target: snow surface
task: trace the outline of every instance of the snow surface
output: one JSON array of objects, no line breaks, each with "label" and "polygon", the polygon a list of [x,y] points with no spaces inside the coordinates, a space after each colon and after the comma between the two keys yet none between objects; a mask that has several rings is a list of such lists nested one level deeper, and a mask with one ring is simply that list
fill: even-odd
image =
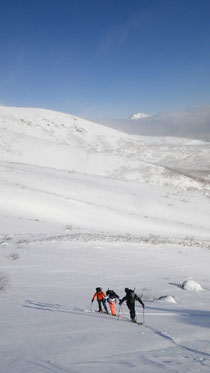
[{"label": "snow surface", "polygon": [[[123,372],[210,372],[210,272],[210,143],[187,139],[132,136],[71,115],[40,109],[0,107],[0,284],[4,281],[4,292],[0,292],[1,328],[0,353],[0,373],[40,373],[51,372],[55,373]],[[125,287],[135,288],[145,303],[145,324],[141,326],[130,323],[128,309],[124,303],[119,317],[91,312],[91,299],[97,286],[101,286],[104,291],[112,287],[122,298]],[[192,279],[202,287],[204,291],[184,291],[182,283],[192,283]],[[136,304],[138,322],[143,320],[142,307]],[[176,303],[167,301],[167,297],[175,299]],[[93,305],[93,310],[97,310],[96,300]]]}]

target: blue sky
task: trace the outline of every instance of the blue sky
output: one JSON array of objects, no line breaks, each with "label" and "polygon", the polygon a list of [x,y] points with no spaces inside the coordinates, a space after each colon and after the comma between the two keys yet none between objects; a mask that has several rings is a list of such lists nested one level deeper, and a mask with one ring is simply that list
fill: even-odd
[{"label": "blue sky", "polygon": [[0,0],[1,9],[0,22],[0,105],[40,107],[61,111],[92,119],[109,118],[126,118],[136,112],[155,113],[161,111],[169,111],[210,104],[210,0],[51,0]]}]

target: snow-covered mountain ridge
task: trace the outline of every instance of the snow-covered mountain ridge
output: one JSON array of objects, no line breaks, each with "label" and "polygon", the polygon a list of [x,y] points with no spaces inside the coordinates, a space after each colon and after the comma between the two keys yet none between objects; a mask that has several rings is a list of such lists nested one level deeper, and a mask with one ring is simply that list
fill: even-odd
[{"label": "snow-covered mountain ridge", "polygon": [[[159,233],[164,234],[163,221],[167,221],[169,231],[173,230],[180,212],[183,208],[178,202],[184,190],[201,192],[205,196],[209,196],[210,144],[195,140],[169,138],[147,137],[132,136],[71,115],[40,109],[0,107],[0,137],[1,195],[0,200],[2,212],[15,214],[11,205],[16,206],[16,214],[37,219],[37,209],[41,212],[42,220],[52,220],[60,224],[68,223],[89,230],[93,227],[97,230],[128,232],[135,234],[139,231],[139,223],[144,234]],[[192,229],[186,229],[186,225],[190,221],[196,233],[196,220],[191,214],[191,209],[185,207],[181,220],[184,225],[177,230],[183,238],[186,232],[190,233]],[[206,214],[205,197],[199,195],[199,202]],[[192,194],[190,199],[196,210],[197,203]],[[207,226],[204,219],[204,237]],[[3,218],[2,227],[6,224]],[[103,219],[100,218],[103,210]]]},{"label": "snow-covered mountain ridge", "polygon": [[141,119],[150,117],[151,115],[144,113],[136,113],[134,114],[128,119],[132,120]]},{"label": "snow-covered mountain ridge", "polygon": [[[179,183],[178,179],[184,180],[185,173],[192,177],[192,187],[196,187],[197,183],[204,179],[204,187],[209,178],[210,162],[210,144],[195,140],[171,138],[143,137],[129,135],[74,116],[43,109],[35,109],[0,107],[0,130],[1,142],[0,148],[1,160],[27,163],[40,166],[58,168],[78,172],[85,172],[98,175],[117,178],[137,180],[160,184],[167,183],[168,177],[173,178],[175,183],[184,185],[184,183]],[[189,187],[189,179],[186,183]],[[157,175],[162,175],[158,179]]]}]

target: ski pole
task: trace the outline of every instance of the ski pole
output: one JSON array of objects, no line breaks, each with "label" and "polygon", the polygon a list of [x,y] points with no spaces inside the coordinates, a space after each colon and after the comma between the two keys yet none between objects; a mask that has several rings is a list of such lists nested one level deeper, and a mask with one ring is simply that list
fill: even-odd
[{"label": "ski pole", "polygon": [[118,315],[118,319],[119,319],[121,310],[121,305],[119,305]]},{"label": "ski pole", "polygon": [[92,300],[91,302],[90,310],[92,313]]},{"label": "ski pole", "polygon": [[143,325],[145,322],[145,318],[144,307],[143,310]]}]

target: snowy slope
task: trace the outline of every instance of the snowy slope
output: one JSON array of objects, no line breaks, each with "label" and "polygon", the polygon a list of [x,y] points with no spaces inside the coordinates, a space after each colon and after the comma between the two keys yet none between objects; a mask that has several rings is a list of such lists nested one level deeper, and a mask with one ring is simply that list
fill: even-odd
[{"label": "snowy slope", "polygon": [[[67,114],[40,109],[0,107],[0,286],[4,278],[5,292],[0,292],[0,319],[1,329],[0,352],[0,373],[60,373],[107,372],[111,370],[115,372],[210,372],[210,345],[209,341],[210,291],[209,259],[210,247],[210,143],[186,139],[132,136]],[[123,305],[120,318],[90,312],[90,302],[96,286],[102,286],[104,290],[112,287],[122,298],[125,286],[136,288],[145,303],[145,326],[130,324],[128,309]],[[180,285],[186,280],[196,280],[201,286],[203,291],[193,291],[192,286],[185,289]],[[142,320],[142,308],[137,304],[137,319]],[[177,303],[167,303],[171,298]],[[95,302],[92,310],[98,310]]]},{"label": "snowy slope", "polygon": [[[63,226],[70,224],[73,228],[78,227],[86,231],[102,231],[120,234],[133,234],[143,236],[147,236],[151,234],[170,235],[184,238],[189,235],[204,239],[209,238],[209,200],[197,192],[190,193],[184,198],[182,193],[175,194],[167,187],[163,188],[131,182],[122,183],[122,181],[65,171],[59,171],[52,169],[34,166],[30,166],[12,163],[1,163],[1,192],[0,196],[1,210],[1,228],[3,233],[10,233],[12,226],[8,222],[11,216],[17,217],[13,230],[18,231],[24,222],[19,219],[20,217],[28,220],[32,219],[34,229],[40,220],[53,222]],[[196,215],[191,213],[194,209]]]},{"label": "snowy slope", "polygon": [[[198,219],[190,213],[193,205],[198,213],[202,209],[200,221],[203,236],[208,235],[208,200],[204,196],[209,194],[209,172],[202,172],[201,164],[205,171],[210,169],[210,148],[208,143],[183,139],[175,140],[171,138],[165,139],[135,137],[68,115],[40,109],[2,108],[0,117],[1,129],[1,191],[1,199],[2,211],[10,216],[22,214],[37,220],[37,209],[43,212],[43,218],[84,228],[139,234],[164,234],[163,221],[167,221],[170,229],[176,237],[196,233],[195,225]],[[182,208],[177,201],[184,190],[195,191],[181,202]],[[195,173],[199,171],[199,178]],[[17,206],[17,213],[13,207]],[[190,199],[190,208],[187,207]]]},{"label": "snowy slope", "polygon": [[[210,144],[194,140],[167,138],[142,137],[130,136],[121,132],[69,115],[41,109],[28,109],[1,107],[0,118],[1,160],[24,163],[88,173],[105,176],[116,176],[135,179],[151,183],[153,175],[161,174],[160,179],[156,178],[155,183],[163,184],[169,173],[173,183],[176,184],[177,174],[181,169],[181,175],[186,171],[199,172],[200,178],[208,178],[210,167]],[[175,169],[175,173],[169,172]]]}]

